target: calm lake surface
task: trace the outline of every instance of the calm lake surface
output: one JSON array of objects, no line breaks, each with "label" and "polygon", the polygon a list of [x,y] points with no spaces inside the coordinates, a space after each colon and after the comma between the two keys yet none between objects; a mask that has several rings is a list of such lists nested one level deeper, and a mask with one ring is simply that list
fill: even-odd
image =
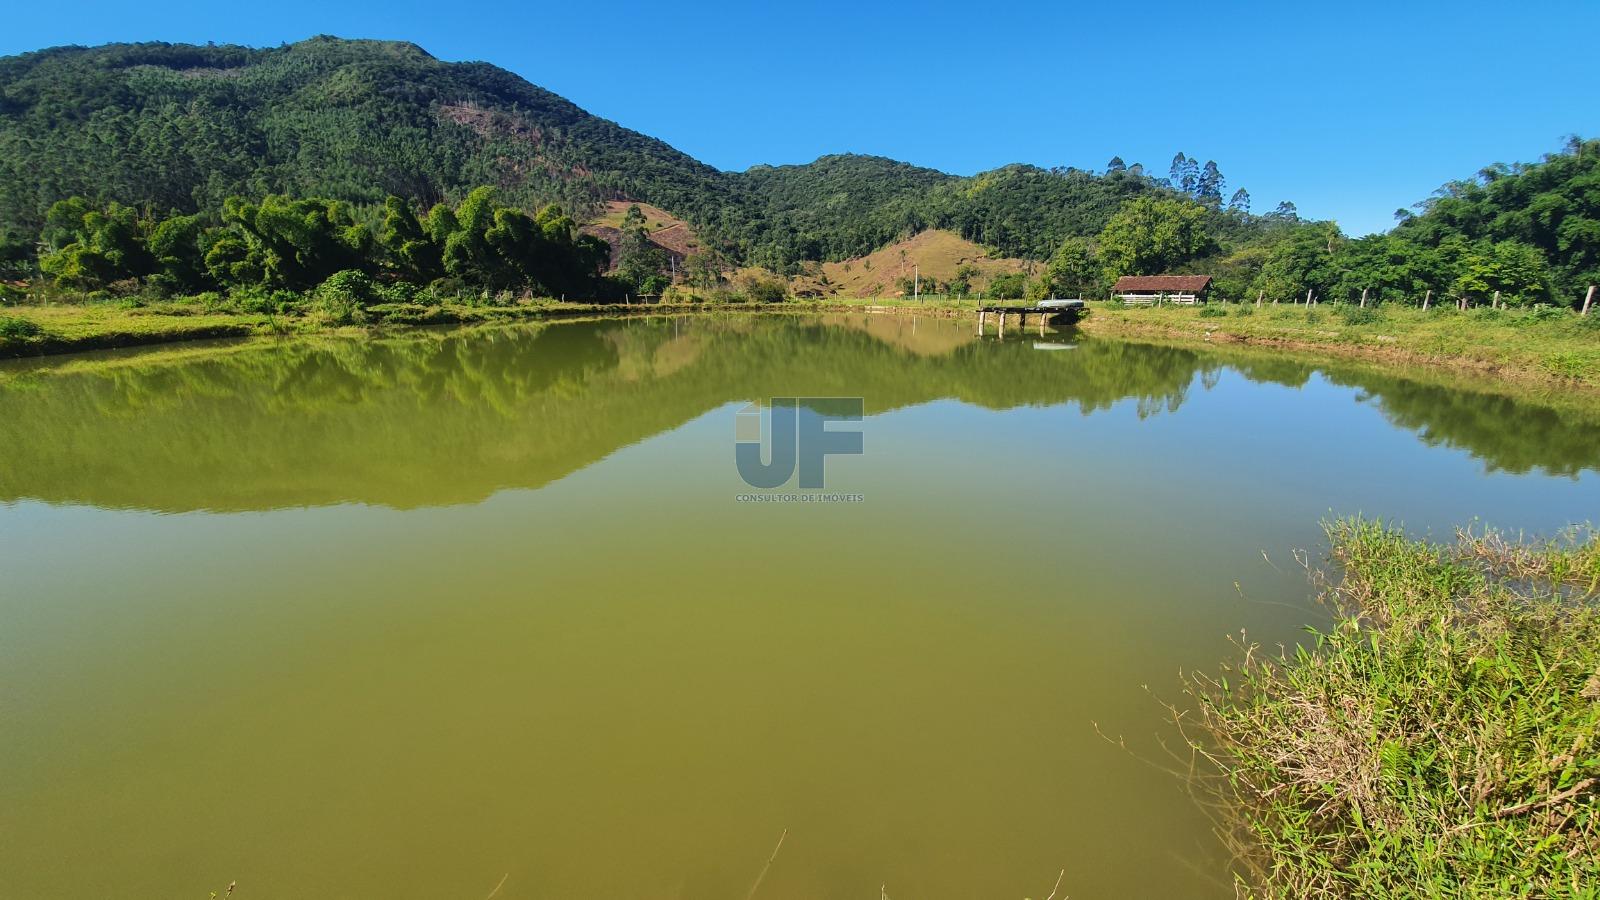
[{"label": "calm lake surface", "polygon": [[[201,898],[237,879],[236,899],[310,897],[537,898],[730,898],[857,898],[1044,898],[1058,877],[1072,898],[1231,896],[1226,862],[1180,782],[1160,771],[1164,700],[1179,700],[1179,669],[1217,667],[1240,629],[1271,645],[1322,619],[1291,552],[1321,552],[1320,519],[1359,512],[1440,536],[1471,520],[1546,535],[1600,512],[1600,416],[1517,401],[1476,386],[1262,355],[1231,355],[1030,332],[979,340],[965,321],[857,316],[681,318],[420,332],[374,341],[330,338],[65,359],[0,367],[0,897]],[[863,397],[865,420],[828,427],[861,432],[865,453],[828,459],[827,492],[862,495],[849,503],[751,503],[734,461],[736,419],[749,404],[783,396]]]}]

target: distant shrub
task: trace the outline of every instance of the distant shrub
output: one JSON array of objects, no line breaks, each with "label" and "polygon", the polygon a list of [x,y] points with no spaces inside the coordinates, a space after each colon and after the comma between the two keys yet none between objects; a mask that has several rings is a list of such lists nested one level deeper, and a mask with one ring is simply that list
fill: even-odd
[{"label": "distant shrub", "polygon": [[365,305],[375,302],[379,299],[376,283],[365,273],[355,269],[348,269],[337,272],[330,276],[314,290],[318,300],[335,300]]},{"label": "distant shrub", "polygon": [[1534,323],[1558,320],[1564,320],[1571,315],[1571,311],[1564,308],[1542,304],[1531,307],[1522,317],[1522,321],[1526,323]]},{"label": "distant shrub", "polygon": [[28,340],[43,336],[45,332],[43,328],[34,321],[20,317],[0,317],[0,339],[11,340]]},{"label": "distant shrub", "polygon": [[230,299],[241,312],[260,315],[284,314],[300,302],[301,296],[295,292],[284,290],[273,290],[257,287],[250,287],[234,291]]},{"label": "distant shrub", "polygon": [[1242,304],[1234,311],[1234,315],[1238,317],[1247,317],[1255,314],[1255,308],[1247,304]]},{"label": "distant shrub", "polygon": [[1114,297],[1105,303],[1105,307],[1109,309],[1124,309],[1128,306],[1120,297]]},{"label": "distant shrub", "polygon": [[401,281],[392,283],[375,285],[374,291],[378,298],[379,302],[393,304],[407,304],[417,302],[418,295],[423,291],[418,286],[409,282]]},{"label": "distant shrub", "polygon": [[1507,317],[1506,311],[1492,307],[1481,307],[1473,309],[1471,315],[1475,320],[1483,322],[1499,322],[1504,321]]},{"label": "distant shrub", "polygon": [[1384,319],[1384,315],[1380,310],[1374,307],[1364,307],[1346,304],[1339,312],[1342,322],[1348,326],[1355,326],[1381,323]]},{"label": "distant shrub", "polygon": [[1027,287],[1027,277],[1021,273],[1005,273],[994,277],[989,284],[986,294],[990,299],[1021,299],[1025,294]]},{"label": "distant shrub", "polygon": [[780,279],[765,277],[753,274],[747,276],[741,281],[740,290],[746,300],[756,303],[780,303],[789,299],[788,283]]},{"label": "distant shrub", "polygon": [[22,303],[27,297],[26,291],[19,287],[8,284],[0,283],[0,305],[16,305]]},{"label": "distant shrub", "polygon": [[1228,314],[1227,310],[1219,306],[1204,306],[1199,313],[1199,317],[1204,318],[1213,318],[1226,317]]},{"label": "distant shrub", "polygon": [[1324,321],[1324,317],[1322,313],[1315,309],[1309,309],[1305,311],[1305,321],[1309,324],[1319,324]]},{"label": "distant shrub", "polygon": [[365,307],[381,301],[376,286],[369,276],[358,270],[343,270],[332,275],[315,289],[313,296],[316,307],[334,324],[359,324],[366,321]]}]

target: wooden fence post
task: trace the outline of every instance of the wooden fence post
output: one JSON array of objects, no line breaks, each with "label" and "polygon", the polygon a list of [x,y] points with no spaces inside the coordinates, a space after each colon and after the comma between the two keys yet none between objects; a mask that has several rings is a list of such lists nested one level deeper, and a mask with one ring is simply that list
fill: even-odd
[{"label": "wooden fence post", "polygon": [[1582,315],[1587,316],[1594,300],[1596,289],[1596,285],[1590,285],[1588,289],[1585,301],[1582,308]]},{"label": "wooden fence post", "polygon": [[1424,311],[1428,310],[1431,299],[1431,289],[1428,289],[1425,294],[1425,298],[1422,307]]},{"label": "wooden fence post", "polygon": [[1255,304],[1257,308],[1261,307],[1264,294],[1264,288],[1258,292],[1258,298]]},{"label": "wooden fence post", "polygon": [[1368,294],[1368,288],[1363,288],[1360,301],[1360,307],[1365,308]]},{"label": "wooden fence post", "polygon": [[1501,307],[1501,303],[1500,299],[1502,291],[1496,290],[1492,302],[1492,308],[1497,309]]},{"label": "wooden fence post", "polygon": [[1313,290],[1308,288],[1306,299],[1306,304],[1308,307],[1311,305]]}]

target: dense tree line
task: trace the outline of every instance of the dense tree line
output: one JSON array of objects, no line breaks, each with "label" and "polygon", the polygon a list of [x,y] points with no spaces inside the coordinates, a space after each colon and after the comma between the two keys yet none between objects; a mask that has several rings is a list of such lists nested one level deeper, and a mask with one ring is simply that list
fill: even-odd
[{"label": "dense tree line", "polygon": [[1600,280],[1600,141],[1573,138],[1560,151],[1532,164],[1496,164],[1479,171],[1477,178],[1448,183],[1420,206],[1420,215],[1398,210],[1401,221],[1392,234],[1424,251],[1474,257],[1473,272],[1465,273],[1467,278],[1481,280],[1496,278],[1495,270],[1514,273],[1530,265],[1535,252],[1542,258],[1552,290],[1563,299]]},{"label": "dense tree line", "polygon": [[1400,224],[1392,232],[1350,239],[1332,222],[1302,222],[1288,203],[1262,218],[1221,204],[1221,182],[1182,153],[1172,166],[1179,197],[1150,193],[1123,203],[1094,238],[1070,237],[1059,243],[1032,291],[1040,295],[1074,296],[1103,293],[1117,276],[1193,272],[1215,275],[1217,294],[1232,300],[1263,298],[1325,302],[1442,302],[1577,305],[1600,278],[1600,141],[1574,141],[1537,164],[1488,167],[1476,179],[1448,184],[1414,214],[1402,210]]},{"label": "dense tree line", "polygon": [[382,285],[433,286],[452,291],[513,291],[544,296],[601,296],[611,291],[601,275],[609,262],[609,247],[603,240],[579,233],[575,221],[553,204],[532,215],[500,202],[492,188],[473,189],[458,205],[438,204],[426,210],[390,195],[381,208],[360,208],[339,200],[269,195],[256,201],[230,196],[214,214],[147,215],[116,202],[100,207],[78,196],[57,202],[48,211],[37,243],[39,271],[58,284],[90,292],[120,283],[171,294],[191,294],[213,290],[261,289],[306,292],[337,281],[357,303],[383,300]]}]

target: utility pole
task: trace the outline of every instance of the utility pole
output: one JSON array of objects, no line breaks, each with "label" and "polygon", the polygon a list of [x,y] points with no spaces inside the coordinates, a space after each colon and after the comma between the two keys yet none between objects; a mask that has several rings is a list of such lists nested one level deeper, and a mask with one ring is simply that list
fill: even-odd
[{"label": "utility pole", "polygon": [[920,265],[914,265],[914,301],[920,301]]}]

